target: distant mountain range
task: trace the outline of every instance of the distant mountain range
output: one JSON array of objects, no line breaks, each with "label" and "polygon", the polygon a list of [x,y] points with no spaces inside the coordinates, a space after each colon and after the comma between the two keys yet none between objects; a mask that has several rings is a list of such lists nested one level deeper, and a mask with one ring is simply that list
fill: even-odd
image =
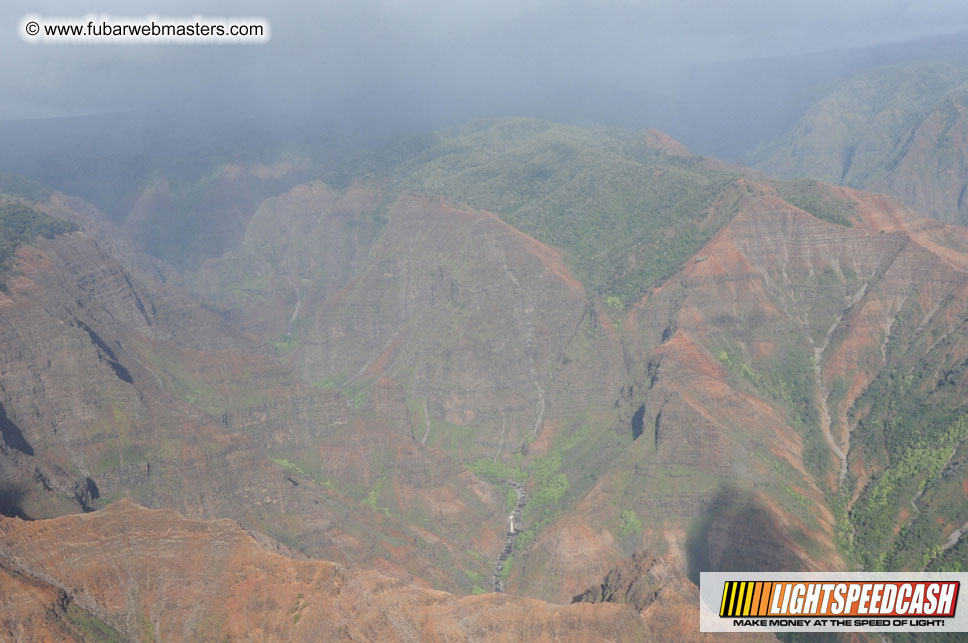
[{"label": "distant mountain range", "polygon": [[968,121],[968,64],[922,63],[877,68],[836,84],[809,108],[798,124],[780,139],[761,148],[754,157],[757,167],[780,178],[808,176],[835,183],[891,194],[926,215],[947,222],[968,224]]}]

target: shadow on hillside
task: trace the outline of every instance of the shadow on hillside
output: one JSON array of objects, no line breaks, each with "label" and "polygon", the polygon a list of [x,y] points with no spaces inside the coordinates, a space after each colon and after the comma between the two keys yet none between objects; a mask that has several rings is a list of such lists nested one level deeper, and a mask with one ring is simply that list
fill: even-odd
[{"label": "shadow on hillside", "polygon": [[804,568],[803,563],[790,547],[787,539],[775,526],[768,511],[757,505],[747,492],[742,492],[726,487],[715,499],[710,508],[698,517],[690,527],[686,543],[687,563],[687,576],[698,586],[701,571],[732,572],[737,571],[798,571]]},{"label": "shadow on hillside", "polygon": [[26,439],[21,429],[11,420],[7,416],[4,407],[0,403],[0,440],[7,446],[27,455],[34,456],[34,451],[32,447]]},{"label": "shadow on hillside", "polygon": [[14,484],[0,482],[0,515],[10,517],[15,517],[31,521],[31,517],[24,513],[20,505],[24,495],[20,487]]}]

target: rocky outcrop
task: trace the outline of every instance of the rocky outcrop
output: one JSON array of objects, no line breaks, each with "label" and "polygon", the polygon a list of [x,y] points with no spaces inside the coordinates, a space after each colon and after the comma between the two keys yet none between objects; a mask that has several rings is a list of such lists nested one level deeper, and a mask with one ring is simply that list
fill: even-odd
[{"label": "rocky outcrop", "polygon": [[[610,570],[600,585],[573,598],[576,603],[616,603],[630,605],[640,613],[655,638],[665,640],[695,641],[716,640],[718,635],[700,633],[698,626],[699,613],[695,606],[699,603],[698,587],[684,581],[676,569],[666,561],[645,551],[639,551]],[[769,633],[748,636],[747,640],[776,641],[776,637]]]}]

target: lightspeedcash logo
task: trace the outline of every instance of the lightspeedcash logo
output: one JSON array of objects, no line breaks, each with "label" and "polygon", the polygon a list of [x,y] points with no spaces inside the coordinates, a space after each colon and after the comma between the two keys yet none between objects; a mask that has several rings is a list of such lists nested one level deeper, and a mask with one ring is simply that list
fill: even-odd
[{"label": "lightspeedcash logo", "polygon": [[701,573],[701,627],[702,631],[957,631],[968,631],[968,620],[964,610],[957,610],[961,586],[968,574],[814,573],[743,574]]},{"label": "lightspeedcash logo", "polygon": [[781,582],[759,581],[726,581],[719,615],[724,618],[743,616],[773,616],[778,617],[797,616],[832,617],[851,616],[900,616],[953,617],[959,591],[959,581],[933,582]]}]

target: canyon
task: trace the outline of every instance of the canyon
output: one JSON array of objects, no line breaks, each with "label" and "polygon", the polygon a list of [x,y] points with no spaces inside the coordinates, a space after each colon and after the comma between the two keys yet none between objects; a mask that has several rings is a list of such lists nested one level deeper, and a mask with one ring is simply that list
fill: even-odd
[{"label": "canyon", "polygon": [[[209,232],[232,227],[219,251],[178,262],[139,237],[171,211],[148,184],[127,230],[75,196],[9,191],[1,198],[78,227],[18,245],[4,270],[0,318],[0,556],[7,636],[36,631],[72,638],[304,638],[320,632],[333,639],[698,639],[698,571],[949,569],[966,553],[968,430],[963,416],[968,359],[968,230],[923,217],[892,197],[811,181],[775,181],[756,171],[694,155],[662,133],[627,134],[517,119],[496,118],[357,159],[337,176],[318,178],[227,205]],[[264,185],[256,167],[223,175]]]}]

